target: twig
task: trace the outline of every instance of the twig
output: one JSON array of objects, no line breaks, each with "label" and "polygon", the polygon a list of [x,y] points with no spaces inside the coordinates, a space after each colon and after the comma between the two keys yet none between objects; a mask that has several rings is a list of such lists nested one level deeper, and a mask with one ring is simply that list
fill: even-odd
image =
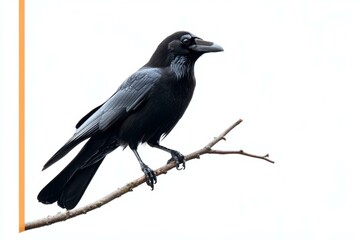
[{"label": "twig", "polygon": [[269,159],[269,154],[267,154],[263,156],[251,154],[246,152],[242,150],[237,151],[233,151],[215,150],[212,149],[207,152],[209,154],[219,154],[223,155],[228,154],[238,154],[250,157],[255,158],[261,159],[267,161],[271,163],[275,163],[275,162]]},{"label": "twig", "polygon": [[[135,180],[116,190],[102,198],[94,202],[84,206],[69,211],[63,212],[58,213],[58,214],[37,220],[25,223],[25,230],[28,230],[41,227],[52,224],[58,222],[64,221],[82,214],[85,214],[104,205],[113,200],[131,191],[138,186],[145,182],[145,177],[143,176]],[[272,163],[275,161],[270,160],[268,155],[260,156],[252,154],[247,153],[241,150],[239,151],[231,151],[213,150],[212,147],[222,140],[225,140],[225,136],[238,125],[243,121],[240,119],[228,127],[225,131],[215,138],[203,148],[196,151],[185,156],[187,162],[188,161],[198,158],[202,155],[207,154],[237,154],[244,155],[250,157],[262,159]],[[155,170],[156,176],[167,173],[169,170],[173,169],[176,165],[174,161],[173,161]]]}]

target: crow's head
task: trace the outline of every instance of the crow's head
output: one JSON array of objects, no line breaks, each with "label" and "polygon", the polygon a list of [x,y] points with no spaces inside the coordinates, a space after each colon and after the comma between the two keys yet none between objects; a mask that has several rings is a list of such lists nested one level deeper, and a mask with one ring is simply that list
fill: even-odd
[{"label": "crow's head", "polygon": [[206,41],[188,32],[184,31],[179,31],[169,36],[162,41],[159,45],[149,61],[145,66],[152,67],[164,67],[169,66],[174,59],[178,57],[184,57],[190,61],[194,62],[203,54],[209,52],[216,52],[223,51],[222,47],[212,42]]}]

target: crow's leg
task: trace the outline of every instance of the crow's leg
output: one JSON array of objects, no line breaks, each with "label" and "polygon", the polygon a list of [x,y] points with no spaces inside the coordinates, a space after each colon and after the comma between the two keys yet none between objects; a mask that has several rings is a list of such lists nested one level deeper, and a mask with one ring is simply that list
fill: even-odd
[{"label": "crow's leg", "polygon": [[185,169],[185,161],[186,161],[184,156],[179,152],[175,150],[167,148],[163,146],[159,145],[159,143],[158,142],[152,143],[154,142],[148,142],[148,144],[152,147],[154,147],[167,152],[171,154],[172,158],[172,159],[167,162],[175,161],[176,162],[176,166],[177,170],[181,170]]},{"label": "crow's leg", "polygon": [[144,163],[140,157],[138,153],[136,148],[131,148],[131,149],[134,153],[140,165],[141,169],[144,173],[146,178],[146,182],[148,186],[150,186],[153,191],[154,188],[154,184],[156,184],[157,180],[155,172]]}]

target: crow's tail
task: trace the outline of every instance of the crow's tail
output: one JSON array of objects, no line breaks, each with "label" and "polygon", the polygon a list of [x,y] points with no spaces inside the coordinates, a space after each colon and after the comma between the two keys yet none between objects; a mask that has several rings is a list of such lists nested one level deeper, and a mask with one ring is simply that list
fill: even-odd
[{"label": "crow's tail", "polygon": [[74,159],[51,181],[41,190],[37,197],[39,201],[45,204],[51,204],[57,201],[60,207],[68,209],[72,209],[77,205],[92,179],[97,170],[108,153],[114,150],[119,145],[109,142],[109,139],[93,137],[88,141]]}]

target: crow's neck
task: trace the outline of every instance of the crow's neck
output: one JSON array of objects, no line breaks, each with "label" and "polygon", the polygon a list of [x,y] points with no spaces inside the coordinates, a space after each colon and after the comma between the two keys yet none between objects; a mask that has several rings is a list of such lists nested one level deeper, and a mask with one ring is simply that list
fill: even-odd
[{"label": "crow's neck", "polygon": [[182,56],[177,56],[171,61],[170,66],[170,71],[173,72],[177,79],[179,80],[183,78],[187,78],[193,76],[194,74],[194,64],[195,62],[186,57]]}]

